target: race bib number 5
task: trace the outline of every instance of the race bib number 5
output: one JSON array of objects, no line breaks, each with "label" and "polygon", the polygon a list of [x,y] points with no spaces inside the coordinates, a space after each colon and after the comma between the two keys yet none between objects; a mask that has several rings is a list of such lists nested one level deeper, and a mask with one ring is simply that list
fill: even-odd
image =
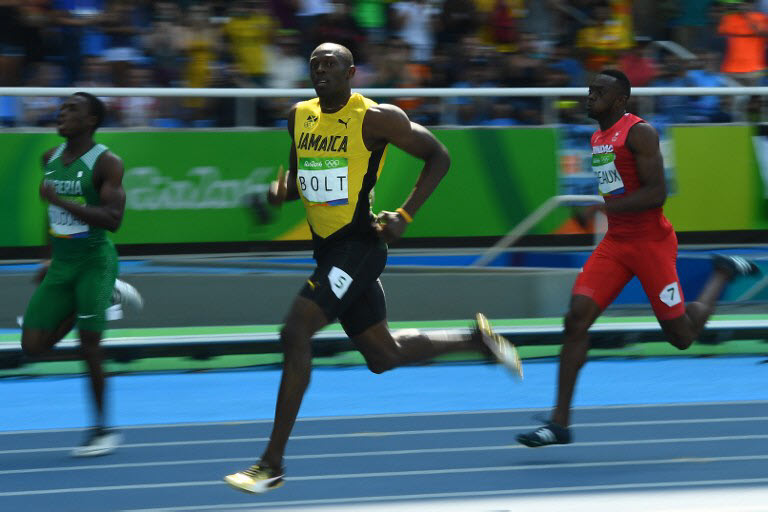
[{"label": "race bib number 5", "polygon": [[335,205],[348,204],[348,163],[346,158],[340,157],[303,157],[299,159],[297,185],[302,196],[311,203]]},{"label": "race bib number 5", "polygon": [[615,195],[624,193],[624,183],[614,163],[615,157],[615,153],[603,153],[599,154],[593,154],[592,159],[592,167],[598,179],[599,192],[604,195]]},{"label": "race bib number 5", "polygon": [[[52,236],[60,237],[69,237],[86,233],[89,231],[89,225],[84,222],[80,219],[74,216],[69,212],[55,205],[48,205],[48,212]],[[84,198],[73,198],[67,197],[68,200],[72,200],[84,203]]]}]

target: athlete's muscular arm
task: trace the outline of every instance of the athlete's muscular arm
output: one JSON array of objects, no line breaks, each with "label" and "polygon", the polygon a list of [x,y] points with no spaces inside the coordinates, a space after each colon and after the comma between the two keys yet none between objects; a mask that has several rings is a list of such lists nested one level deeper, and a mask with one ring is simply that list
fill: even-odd
[{"label": "athlete's muscular arm", "polygon": [[[381,149],[389,143],[424,161],[424,166],[411,193],[401,207],[409,217],[413,217],[426,200],[431,195],[450,167],[450,156],[445,146],[438,141],[431,132],[419,124],[411,122],[403,110],[393,105],[382,104],[368,109],[365,115],[362,131],[365,144],[369,150]],[[381,212],[378,219],[377,229],[386,242],[391,242],[402,236],[407,224],[406,219],[402,214],[391,212]]]},{"label": "athlete's muscular arm", "polygon": [[605,202],[605,210],[610,213],[641,211],[662,207],[666,199],[667,193],[663,161],[659,145],[659,138],[654,128],[646,123],[638,123],[631,127],[627,137],[626,145],[635,156],[637,172],[641,185],[637,190],[630,194]]},{"label": "athlete's muscular arm", "polygon": [[99,193],[101,205],[84,205],[62,199],[56,192],[52,185],[43,181],[40,187],[40,195],[42,199],[69,212],[89,225],[106,229],[115,232],[120,226],[124,213],[126,196],[122,183],[124,168],[122,160],[111,152],[107,151],[100,155],[95,164],[93,176],[94,184]]},{"label": "athlete's muscular arm", "polygon": [[291,143],[289,159],[289,170],[283,174],[282,165],[278,171],[277,179],[271,183],[267,195],[267,199],[268,203],[274,206],[278,206],[288,200],[295,200],[299,198],[299,194],[296,182],[296,175],[298,166],[295,142],[293,138],[295,121],[296,105],[294,105],[289,112],[287,119],[288,131],[291,138]]}]

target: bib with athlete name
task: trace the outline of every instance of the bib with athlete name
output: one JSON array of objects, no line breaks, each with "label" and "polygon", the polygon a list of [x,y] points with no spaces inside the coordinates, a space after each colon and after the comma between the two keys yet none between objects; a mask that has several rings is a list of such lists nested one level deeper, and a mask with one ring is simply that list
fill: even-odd
[{"label": "bib with athlete name", "polygon": [[[592,168],[597,177],[599,190],[607,203],[625,195],[634,193],[642,184],[638,175],[635,156],[626,144],[627,137],[631,128],[636,124],[646,122],[641,118],[627,112],[612,126],[606,130],[598,130],[591,136],[592,156]],[[608,223],[608,234],[615,236],[651,239],[661,239],[669,233],[672,227],[664,216],[662,207],[636,212],[611,213],[607,215]]]},{"label": "bib with athlete name", "polygon": [[354,92],[345,106],[335,113],[322,113],[318,98],[298,103],[295,113],[294,140],[297,156],[297,168],[296,183],[307,212],[307,218],[316,243],[330,237],[339,238],[347,234],[371,230],[371,212],[370,195],[384,164],[386,149],[370,152],[363,143],[362,126],[366,111],[377,103]]},{"label": "bib with athlete name", "polygon": [[[61,157],[66,144],[61,144],[52,154],[45,166],[43,179],[52,185],[61,199],[86,205],[100,205],[100,198],[93,182],[93,169],[98,158],[108,147],[97,143],[87,152],[72,162],[65,165]],[[48,205],[49,229],[54,255],[58,256],[77,255],[103,242],[106,238],[104,229],[91,226],[62,208],[54,205]]]}]

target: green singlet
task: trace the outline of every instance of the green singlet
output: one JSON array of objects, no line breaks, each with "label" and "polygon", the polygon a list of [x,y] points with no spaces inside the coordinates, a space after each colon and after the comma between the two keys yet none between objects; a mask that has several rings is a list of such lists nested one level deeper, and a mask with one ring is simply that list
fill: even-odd
[{"label": "green singlet", "polygon": [[[106,309],[109,305],[117,273],[117,254],[113,244],[107,237],[104,229],[91,226],[59,207],[49,204],[48,211],[53,258],[46,276],[31,299],[24,317],[23,328],[55,330],[65,318],[76,312],[79,330],[104,331]],[[66,145],[62,144],[53,153],[44,168],[44,180],[52,184],[59,196],[66,200],[88,205],[100,205],[100,198],[93,181],[93,170],[98,157],[108,149],[105,145],[97,144],[79,158],[66,166],[60,157]]]}]

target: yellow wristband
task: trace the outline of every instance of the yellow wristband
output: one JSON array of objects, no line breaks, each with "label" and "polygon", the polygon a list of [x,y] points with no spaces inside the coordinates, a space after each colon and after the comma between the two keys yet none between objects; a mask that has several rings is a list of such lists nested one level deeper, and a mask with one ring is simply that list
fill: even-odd
[{"label": "yellow wristband", "polygon": [[406,222],[407,223],[411,223],[413,220],[412,216],[402,208],[398,208],[397,207],[396,212],[400,214]]}]

